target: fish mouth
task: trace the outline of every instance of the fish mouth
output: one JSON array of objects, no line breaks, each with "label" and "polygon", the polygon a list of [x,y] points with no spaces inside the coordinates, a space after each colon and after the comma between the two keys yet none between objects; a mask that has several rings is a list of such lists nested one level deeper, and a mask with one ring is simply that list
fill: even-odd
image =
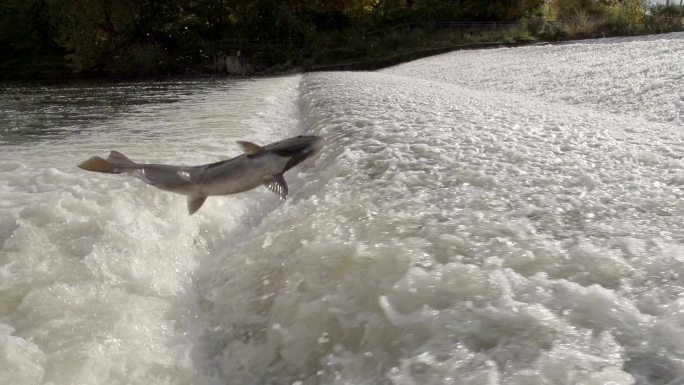
[{"label": "fish mouth", "polygon": [[325,142],[323,138],[316,136],[297,136],[299,137],[289,139],[291,142],[295,142],[288,147],[289,142],[284,143],[284,149],[274,149],[275,153],[281,156],[291,157],[285,167],[285,171],[306,160],[308,160],[319,154],[324,146]]},{"label": "fish mouth", "polygon": [[298,162],[306,161],[307,163],[320,154],[325,144],[325,139],[321,137],[315,136],[310,136],[310,142],[307,143],[306,148],[302,150],[301,154],[298,156],[293,157],[298,158]]},{"label": "fish mouth", "polygon": [[314,138],[310,147],[310,149],[307,155],[310,156],[314,156],[321,152],[325,144],[325,139],[321,137],[314,137]]}]

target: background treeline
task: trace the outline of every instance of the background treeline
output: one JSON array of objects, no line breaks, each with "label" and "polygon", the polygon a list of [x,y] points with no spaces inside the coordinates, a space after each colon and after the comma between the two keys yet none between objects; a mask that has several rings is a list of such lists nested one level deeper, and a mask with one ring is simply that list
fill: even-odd
[{"label": "background treeline", "polygon": [[[676,30],[682,27],[682,5],[649,7],[645,0],[501,0],[487,1],[465,0],[87,0],[0,0],[0,67],[5,77],[22,74],[62,75],[67,73],[134,76],[185,72],[209,64],[215,55],[240,49],[258,69],[274,66],[286,67],[305,66],[376,57],[427,48],[444,47],[479,41],[513,41],[543,37],[556,39],[614,34],[630,34]],[[438,22],[454,20],[480,22],[520,21],[515,28],[440,28]]]},{"label": "background treeline", "polygon": [[659,33],[681,30],[684,14],[684,6],[682,0],[674,0],[663,3],[650,3],[646,0],[553,0],[545,3],[542,9],[547,34],[561,38],[573,38],[594,37],[612,35],[631,35]]}]

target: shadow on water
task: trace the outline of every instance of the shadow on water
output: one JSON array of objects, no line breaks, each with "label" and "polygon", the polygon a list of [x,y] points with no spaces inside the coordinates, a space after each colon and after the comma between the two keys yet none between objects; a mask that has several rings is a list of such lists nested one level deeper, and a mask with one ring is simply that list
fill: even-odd
[{"label": "shadow on water", "polygon": [[[225,385],[233,383],[242,383],[249,370],[233,372],[243,359],[246,364],[255,365],[248,359],[263,361],[263,372],[256,382],[269,380],[277,382],[279,376],[293,375],[279,356],[260,359],[250,356],[252,345],[263,344],[271,327],[268,319],[277,292],[282,289],[283,281],[288,278],[283,275],[282,266],[285,255],[273,250],[254,255],[254,245],[269,237],[270,227],[274,224],[272,216],[282,215],[283,205],[296,205],[305,182],[296,176],[296,172],[309,172],[314,167],[312,162],[306,162],[287,177],[292,193],[286,202],[280,201],[270,195],[258,195],[254,191],[248,192],[253,196],[244,214],[238,218],[232,218],[240,224],[213,244],[209,253],[192,273],[194,283],[174,303],[173,309],[186,309],[185,328],[193,340],[189,356],[201,384],[212,385]],[[233,286],[244,286],[250,290],[241,293],[241,298],[231,310],[236,314],[226,315],[226,301],[220,298],[230,294]],[[260,267],[248,271],[238,282],[227,271],[247,261]],[[247,350],[244,357],[235,357],[236,346],[243,346]],[[248,322],[246,318],[251,318],[256,310],[260,315]],[[243,322],[234,322],[237,318]]]},{"label": "shadow on water", "polygon": [[656,353],[633,353],[626,361],[624,365],[624,370],[634,376],[636,380],[636,385],[672,385],[684,383],[684,376],[677,376],[677,366],[669,358],[661,356]]}]

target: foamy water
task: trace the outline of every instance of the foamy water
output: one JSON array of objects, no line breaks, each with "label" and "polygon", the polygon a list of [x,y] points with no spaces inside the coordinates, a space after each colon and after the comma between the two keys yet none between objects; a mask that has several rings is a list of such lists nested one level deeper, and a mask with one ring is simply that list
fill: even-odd
[{"label": "foamy water", "polygon": [[[190,353],[195,343],[197,304],[185,299],[194,290],[192,273],[209,254],[231,247],[226,238],[238,229],[250,226],[269,208],[277,204],[266,189],[225,199],[209,199],[200,214],[188,217],[184,197],[163,192],[131,179],[84,172],[74,166],[91,155],[105,155],[114,148],[141,162],[202,164],[239,154],[235,140],[244,139],[265,144],[298,131],[296,100],[300,77],[250,81],[212,81],[59,86],[10,89],[2,97],[11,125],[3,127],[0,160],[0,337],[0,384],[104,384],[201,383]],[[10,96],[18,92],[34,98],[28,106]],[[32,105],[44,106],[34,113]]]},{"label": "foamy water", "polygon": [[[47,137],[15,135],[2,146],[0,177],[0,264],[0,383],[16,384],[488,384],[684,384],[684,98],[684,34],[657,37],[451,53],[375,72],[307,74],[303,76],[234,83],[175,84],[165,93],[168,103],[145,102],[108,110],[100,117],[61,126]],[[286,174],[292,196],[283,205],[264,188],[231,197],[211,198],[198,214],[187,217],[184,198],[124,178],[84,173],[72,166],[89,155],[117,148],[135,160],[197,164],[236,154],[235,138],[265,143],[301,132],[324,136],[327,144],[319,158]],[[115,91],[159,99],[149,86]],[[67,102],[59,108],[78,113],[79,107]],[[9,119],[25,130],[27,117]]]}]

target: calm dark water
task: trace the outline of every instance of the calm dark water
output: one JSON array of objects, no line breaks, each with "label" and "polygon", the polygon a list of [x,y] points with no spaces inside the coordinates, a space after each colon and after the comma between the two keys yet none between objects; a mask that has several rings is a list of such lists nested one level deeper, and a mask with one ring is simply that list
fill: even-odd
[{"label": "calm dark water", "polygon": [[126,81],[122,82],[102,81],[72,81],[60,83],[16,82],[0,82],[0,144],[17,144],[45,139],[59,139],[74,133],[81,133],[97,128],[96,123],[106,121],[120,115],[138,113],[143,106],[181,103],[193,95],[210,92],[232,86],[239,87],[246,80],[222,79],[176,79],[159,81]]}]

